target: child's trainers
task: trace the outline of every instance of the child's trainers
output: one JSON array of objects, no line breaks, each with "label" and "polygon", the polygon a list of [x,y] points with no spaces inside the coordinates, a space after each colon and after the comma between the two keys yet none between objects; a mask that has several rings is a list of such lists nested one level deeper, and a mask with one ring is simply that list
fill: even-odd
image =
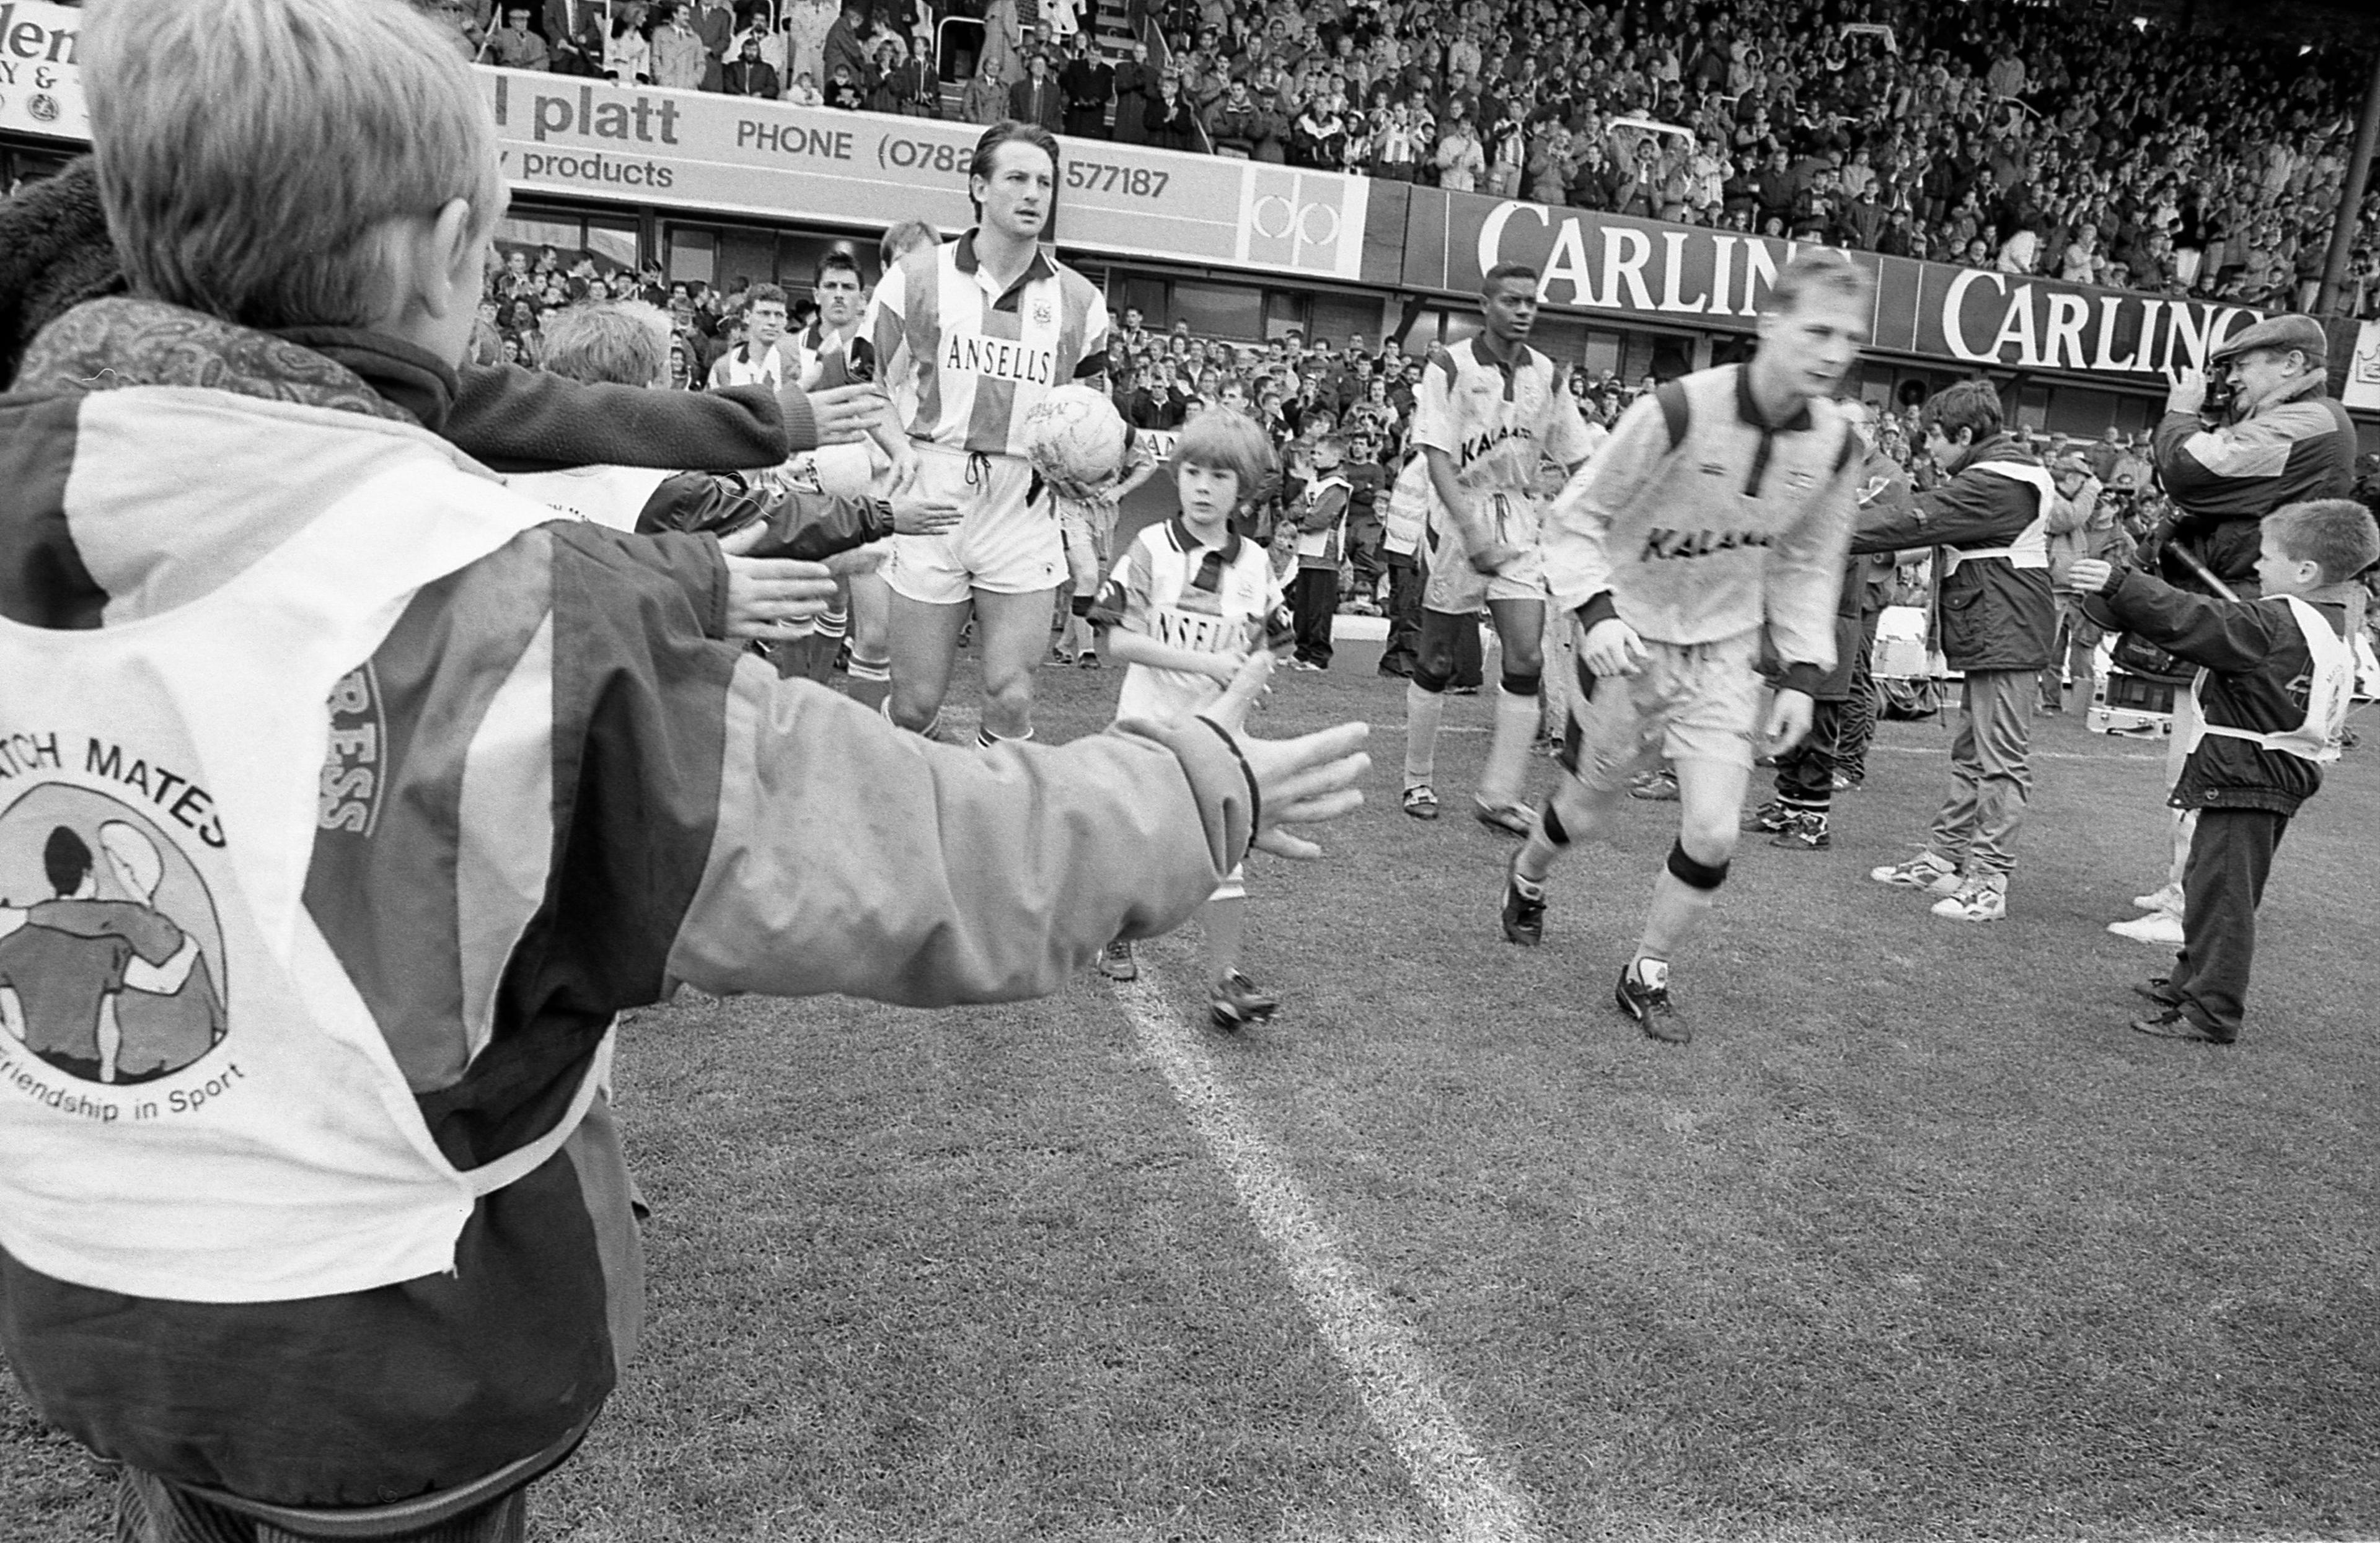
[{"label": "child's trainers", "polygon": [[1772,837],[1768,844],[1775,847],[1798,850],[1822,850],[1830,847],[1830,817],[1828,811],[1807,809],[1789,811],[1788,821]]},{"label": "child's trainers", "polygon": [[1770,799],[1740,819],[1740,831],[1748,833],[1776,833],[1790,828],[1794,817],[1793,811],[1788,809],[1780,799]]},{"label": "child's trainers", "polygon": [[1932,907],[1932,914],[1949,919],[1975,922],[1998,921],[2006,918],[2006,881],[2004,876],[1972,878]]},{"label": "child's trainers", "polygon": [[1128,939],[1117,938],[1110,942],[1102,951],[1099,963],[1102,974],[1111,980],[1123,982],[1135,980],[1139,975],[1132,943]]},{"label": "child's trainers", "polygon": [[1875,881],[1891,886],[1914,888],[1937,896],[1949,896],[1961,887],[1961,877],[1958,870],[1927,850],[1900,864],[1873,869],[1869,876]]},{"label": "child's trainers", "polygon": [[1210,1001],[1210,1016],[1215,1027],[1227,1031],[1269,1021],[1279,1008],[1278,999],[1261,990],[1244,973],[1234,970],[1228,973],[1216,987]]},{"label": "child's trainers", "polygon": [[1628,791],[1633,798],[1650,801],[1678,801],[1681,797],[1674,771],[1665,767],[1656,771],[1640,774],[1631,779]]}]

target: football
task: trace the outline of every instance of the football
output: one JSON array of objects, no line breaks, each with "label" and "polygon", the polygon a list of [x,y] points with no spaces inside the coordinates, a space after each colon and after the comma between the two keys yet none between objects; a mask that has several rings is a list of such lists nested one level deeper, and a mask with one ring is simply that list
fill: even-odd
[{"label": "football", "polygon": [[1071,383],[1052,389],[1027,416],[1021,433],[1025,453],[1034,468],[1062,496],[1081,499],[1098,496],[1122,477],[1131,440],[1131,430],[1107,394],[1087,385]]}]

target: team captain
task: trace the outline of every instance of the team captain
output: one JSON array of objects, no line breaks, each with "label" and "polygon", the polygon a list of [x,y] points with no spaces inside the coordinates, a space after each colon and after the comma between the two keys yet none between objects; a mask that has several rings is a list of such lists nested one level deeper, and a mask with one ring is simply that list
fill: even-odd
[{"label": "team captain", "polygon": [[1025,459],[1016,434],[1050,389],[1077,380],[1105,390],[1110,319],[1099,289],[1044,252],[1038,242],[1054,207],[1057,140],[1041,128],[1005,120],[984,131],[969,166],[968,187],[979,224],[953,242],[907,257],[880,281],[849,356],[913,406],[906,430],[919,453],[918,496],[956,503],[964,517],[953,532],[898,537],[882,574],[892,592],[892,689],[885,711],[893,723],[926,735],[935,733],[962,630],[973,610],[983,666],[982,741],[1030,738],[1034,672],[1047,648],[1056,589],[1067,571],[1054,504]]}]

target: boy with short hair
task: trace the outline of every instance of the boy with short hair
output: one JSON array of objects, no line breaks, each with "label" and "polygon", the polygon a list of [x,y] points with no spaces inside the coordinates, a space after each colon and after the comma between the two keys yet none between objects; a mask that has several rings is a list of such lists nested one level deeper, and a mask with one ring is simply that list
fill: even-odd
[{"label": "boy with short hair", "polygon": [[[1180,511],[1175,518],[1144,528],[1115,569],[1090,614],[1107,657],[1126,666],[1116,714],[1119,722],[1184,723],[1208,711],[1257,649],[1284,650],[1293,642],[1282,587],[1264,547],[1235,531],[1232,518],[1270,468],[1270,447],[1253,421],[1242,414],[1220,411],[1200,417],[1185,431],[1176,449],[1174,469]],[[1269,1020],[1279,1001],[1257,989],[1239,968],[1245,896],[1242,869],[1234,866],[1199,912],[1208,964],[1211,1022],[1225,1031]],[[1116,980],[1136,979],[1138,969],[1128,938],[1111,941],[1101,957],[1101,971]]]},{"label": "boy with short hair", "polygon": [[2201,668],[2190,688],[2200,712],[2170,803],[2199,817],[2185,871],[2182,948],[2169,975],[2137,988],[2157,1009],[2130,1025],[2145,1035],[2214,1044],[2233,1044],[2240,1034],[2255,941],[2255,917],[2273,855],[2295,812],[2322,785],[2322,767],[2338,759],[2355,680],[2350,638],[2359,577],[2380,560],[2380,529],[2362,504],[2347,500],[2316,500],[2285,506],[2264,518],[2256,572],[2264,598],[2240,601],[2196,596],[2095,557],[2075,561],[2069,579],[2094,624],[2139,635]]}]

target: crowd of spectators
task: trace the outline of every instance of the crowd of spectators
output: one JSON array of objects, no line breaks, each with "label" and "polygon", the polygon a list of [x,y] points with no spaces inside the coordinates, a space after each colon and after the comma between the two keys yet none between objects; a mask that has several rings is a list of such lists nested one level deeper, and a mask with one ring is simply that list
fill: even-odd
[{"label": "crowd of spectators", "polygon": [[[850,108],[988,121],[1016,115],[1073,134],[1246,157],[2131,289],[2301,310],[2313,307],[2345,175],[2362,69],[2350,53],[2135,23],[2122,8],[1906,0],[1628,0],[1621,5],[1548,0],[1132,0],[1131,13],[1160,43],[1106,61],[1083,30],[1087,0],[660,0],[613,6],[608,28],[596,0],[547,0],[498,12],[495,0],[418,0],[453,20],[460,45],[494,63]],[[2380,188],[2364,198],[2341,310],[2380,315]],[[936,60],[933,43],[951,14],[981,23],[952,30],[953,58]]]}]

